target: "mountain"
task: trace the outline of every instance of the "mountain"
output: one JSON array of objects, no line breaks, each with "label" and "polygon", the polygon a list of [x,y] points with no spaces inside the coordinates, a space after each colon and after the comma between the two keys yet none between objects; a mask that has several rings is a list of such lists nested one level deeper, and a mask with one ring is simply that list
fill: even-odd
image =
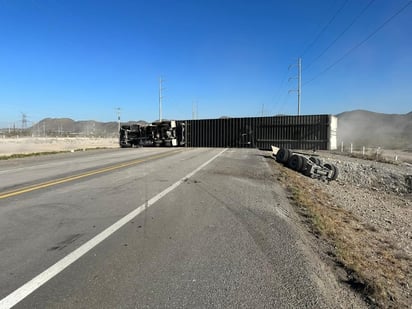
[{"label": "mountain", "polygon": [[362,110],[354,110],[336,115],[338,119],[338,131],[337,129],[338,145],[343,141],[345,144],[352,143],[358,147],[364,146],[371,147],[380,147],[394,149],[412,149],[412,112],[405,114],[388,114],[378,113]]},{"label": "mountain", "polygon": [[[69,118],[46,118],[33,125],[29,130],[30,130],[33,135],[38,136],[83,136],[106,137],[117,137],[118,131],[118,122],[98,122],[93,120],[79,121],[75,121]],[[148,124],[143,120],[136,122],[140,124]],[[121,125],[133,122],[123,123]]]}]

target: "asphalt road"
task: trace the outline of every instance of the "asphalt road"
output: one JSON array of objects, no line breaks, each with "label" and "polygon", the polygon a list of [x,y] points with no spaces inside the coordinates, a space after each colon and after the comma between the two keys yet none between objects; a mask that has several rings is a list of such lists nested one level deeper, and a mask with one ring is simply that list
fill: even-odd
[{"label": "asphalt road", "polygon": [[289,217],[287,202],[269,167],[264,153],[257,150],[189,149],[119,149],[65,154],[0,162],[0,308],[8,308],[12,303],[17,308],[334,308],[339,302],[323,281],[324,269],[313,263],[300,234]]}]

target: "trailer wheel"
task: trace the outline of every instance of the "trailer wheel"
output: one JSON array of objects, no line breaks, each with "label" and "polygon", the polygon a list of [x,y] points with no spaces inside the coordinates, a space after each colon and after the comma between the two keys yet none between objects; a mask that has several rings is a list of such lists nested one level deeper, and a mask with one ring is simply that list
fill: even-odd
[{"label": "trailer wheel", "polygon": [[285,148],[280,148],[276,155],[276,160],[281,163],[285,163],[288,162],[289,158],[291,154],[290,150],[289,150]]},{"label": "trailer wheel", "polygon": [[315,157],[310,157],[309,160],[316,164],[317,165],[319,165],[320,166],[322,162],[321,161],[319,158]]},{"label": "trailer wheel", "polygon": [[308,168],[308,159],[305,157],[301,157],[302,159],[302,166],[300,170],[298,171],[300,172],[304,174],[305,174],[305,173]]},{"label": "trailer wheel", "polygon": [[303,175],[310,177],[312,177],[312,175],[313,175],[311,166],[308,164],[307,164],[306,168],[303,172]]},{"label": "trailer wheel", "polygon": [[327,163],[323,165],[325,166],[324,167],[332,171],[331,176],[328,178],[331,180],[336,180],[338,176],[338,170],[336,166],[332,164]]},{"label": "trailer wheel", "polygon": [[296,171],[298,171],[302,170],[303,164],[303,158],[300,156],[295,154],[291,156],[288,162],[288,166],[292,169]]},{"label": "trailer wheel", "polygon": [[334,174],[332,179],[330,180],[336,180],[339,174],[339,171],[336,165],[331,164],[333,169],[334,169]]}]

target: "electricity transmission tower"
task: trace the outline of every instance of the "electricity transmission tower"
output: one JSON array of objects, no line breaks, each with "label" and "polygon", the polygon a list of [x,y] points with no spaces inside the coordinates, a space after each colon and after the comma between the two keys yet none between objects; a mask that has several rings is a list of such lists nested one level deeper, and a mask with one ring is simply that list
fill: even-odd
[{"label": "electricity transmission tower", "polygon": [[22,112],[21,115],[22,113],[22,130],[25,130],[27,127],[27,116],[26,114]]}]

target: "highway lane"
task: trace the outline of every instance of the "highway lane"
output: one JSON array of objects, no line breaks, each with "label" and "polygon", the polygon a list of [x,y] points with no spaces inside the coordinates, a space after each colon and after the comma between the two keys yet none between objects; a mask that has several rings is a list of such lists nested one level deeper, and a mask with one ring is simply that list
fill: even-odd
[{"label": "highway lane", "polygon": [[[6,294],[16,287],[9,283],[14,278],[18,279],[18,285],[23,283],[57,260],[75,248],[75,244],[80,245],[150,198],[189,172],[192,165],[198,165],[215,152],[186,151],[179,156],[170,155],[162,160],[146,161],[126,169],[121,169],[84,178],[71,182],[42,189],[0,200],[0,269],[8,269],[8,272],[0,272],[0,292]],[[78,175],[77,160],[81,166],[84,161],[91,162],[91,166],[99,170],[102,166],[107,167],[107,162],[102,156],[102,153],[87,154],[74,161],[72,157],[51,156],[52,165],[49,169],[42,161],[37,168],[31,160],[22,160],[17,167],[22,185],[14,185],[15,189],[27,187],[26,179],[38,179],[40,184],[45,180],[43,173],[48,172],[47,180],[52,180],[51,174],[55,173],[55,179],[61,179],[63,167],[71,161],[73,175]],[[158,149],[127,149],[123,151],[104,151],[110,161],[114,154],[119,162],[158,156]],[[9,179],[16,183],[17,177],[11,177],[13,169],[5,168],[9,174],[2,177],[2,186],[10,187]],[[30,167],[25,176],[21,170],[26,166]],[[60,250],[51,250],[56,246],[60,246]],[[64,164],[57,164],[61,159]],[[186,165],[181,162],[188,161]],[[181,165],[177,171],[177,165]],[[34,263],[35,267],[30,267]]]},{"label": "highway lane", "polygon": [[155,149],[143,148],[137,152],[132,149],[117,149],[69,153],[64,153],[51,156],[43,156],[12,160],[6,160],[0,161],[0,176],[2,180],[0,184],[0,192],[15,188],[14,187],[33,184],[42,181],[64,177],[68,175],[72,175],[76,172],[77,174],[121,163],[143,158],[155,154],[160,156],[174,151],[166,148]]},{"label": "highway lane", "polygon": [[[228,150],[159,200],[16,305],[16,308],[178,308],[208,307],[287,308],[293,307],[324,308],[337,307],[336,295],[325,289],[318,266],[312,263],[310,256],[282,205],[286,203],[274,181],[264,157],[257,150]],[[0,300],[81,246],[132,211],[169,187],[218,154],[222,149],[183,149],[178,152],[125,167],[5,198],[0,200]],[[125,151],[115,150],[55,159],[49,167],[42,162],[37,165],[29,160],[17,167],[23,185],[27,184],[26,179],[43,181],[45,177],[37,174],[47,170],[47,179],[61,178],[61,168],[71,162],[72,169],[64,175],[88,171],[152,155],[158,155],[159,149],[129,149]],[[18,177],[14,177],[12,186],[19,187]],[[13,167],[1,169],[11,175]],[[24,176],[24,164],[30,167]]]}]

